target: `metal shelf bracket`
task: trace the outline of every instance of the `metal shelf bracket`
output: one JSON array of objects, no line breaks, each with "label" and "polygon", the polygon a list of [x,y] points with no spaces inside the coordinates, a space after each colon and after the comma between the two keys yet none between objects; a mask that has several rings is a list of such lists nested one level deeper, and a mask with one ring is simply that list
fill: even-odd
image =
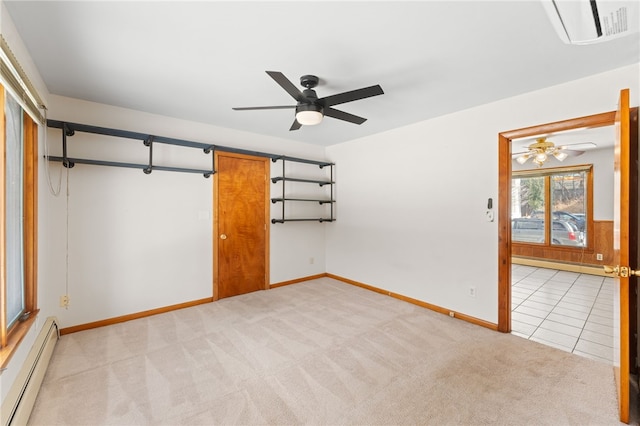
[{"label": "metal shelf bracket", "polygon": [[67,137],[74,136],[75,132],[67,127],[65,122],[62,133],[63,155],[63,159],[62,162],[64,167],[69,168],[69,169],[74,167],[75,163],[69,160],[67,154]]},{"label": "metal shelf bracket", "polygon": [[210,178],[209,177],[216,173],[215,166],[215,147],[216,146],[212,145],[211,146],[204,148],[203,151],[206,154],[212,153],[211,154],[212,163],[211,172],[207,172],[202,175],[206,178]]},{"label": "metal shelf bracket", "polygon": [[148,147],[149,147],[149,159],[148,166],[142,171],[146,174],[150,174],[152,172],[153,168],[153,144],[154,136],[149,134],[148,138],[143,141],[143,144]]}]

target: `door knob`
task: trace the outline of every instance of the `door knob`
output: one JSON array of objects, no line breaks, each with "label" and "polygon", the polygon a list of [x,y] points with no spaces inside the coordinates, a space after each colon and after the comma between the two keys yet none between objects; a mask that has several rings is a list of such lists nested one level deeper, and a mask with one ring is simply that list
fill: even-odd
[{"label": "door knob", "polygon": [[617,266],[610,266],[604,265],[603,268],[605,273],[610,274],[621,277],[640,276],[640,270],[634,270],[628,267],[616,265]]},{"label": "door knob", "polygon": [[221,234],[220,237],[220,239],[224,240],[228,239],[227,238],[226,234]]}]

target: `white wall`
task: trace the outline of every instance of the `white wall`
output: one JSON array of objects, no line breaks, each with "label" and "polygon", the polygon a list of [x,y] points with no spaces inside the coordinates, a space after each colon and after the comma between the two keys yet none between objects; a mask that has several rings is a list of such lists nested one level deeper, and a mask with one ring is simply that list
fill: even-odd
[{"label": "white wall", "polygon": [[[620,89],[631,88],[632,105],[638,105],[639,71],[638,64],[613,71],[496,102],[376,135],[328,147],[328,157],[337,164],[338,221],[327,229],[327,272],[378,287],[497,324],[498,302],[497,222],[487,222],[484,215],[488,198],[493,198],[496,209],[498,182],[498,132],[615,110]],[[470,285],[476,287],[476,298],[467,295]]]}]

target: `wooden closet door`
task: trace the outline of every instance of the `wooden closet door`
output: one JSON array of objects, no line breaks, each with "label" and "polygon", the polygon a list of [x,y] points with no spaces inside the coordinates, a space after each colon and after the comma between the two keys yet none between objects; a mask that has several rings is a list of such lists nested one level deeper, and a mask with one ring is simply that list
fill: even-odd
[{"label": "wooden closet door", "polygon": [[269,288],[268,272],[269,214],[269,162],[268,158],[221,152],[215,152],[214,213],[214,300]]}]

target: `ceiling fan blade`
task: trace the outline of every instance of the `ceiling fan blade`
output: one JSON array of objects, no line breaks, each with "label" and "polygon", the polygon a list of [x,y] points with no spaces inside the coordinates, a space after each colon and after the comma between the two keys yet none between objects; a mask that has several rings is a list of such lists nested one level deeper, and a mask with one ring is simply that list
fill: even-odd
[{"label": "ceiling fan blade", "polygon": [[573,149],[577,149],[579,150],[584,149],[595,148],[598,146],[594,143],[590,142],[586,142],[584,143],[564,144],[559,146],[559,148],[564,149],[568,148]]},{"label": "ceiling fan blade", "polygon": [[288,93],[293,97],[296,101],[301,102],[307,101],[306,97],[302,93],[301,91],[297,89],[295,85],[280,72],[272,71],[265,71],[271,77]]},{"label": "ceiling fan blade", "polygon": [[360,125],[360,124],[364,123],[367,119],[329,107],[325,107],[324,111],[324,115],[330,117],[338,119]]},{"label": "ceiling fan blade", "polygon": [[585,151],[584,151],[564,149],[560,151],[570,156],[578,156],[584,154]]},{"label": "ceiling fan blade", "polygon": [[514,157],[530,153],[530,151],[523,151],[519,152],[511,153],[512,157]]},{"label": "ceiling fan blade", "polygon": [[303,126],[296,120],[298,119],[294,119],[294,121],[291,126],[289,130],[292,131],[300,129]]},{"label": "ceiling fan blade", "polygon": [[249,107],[234,107],[231,109],[239,111],[246,110],[264,110],[285,109],[293,109],[297,106],[294,105],[290,106],[269,106]]},{"label": "ceiling fan blade", "polygon": [[325,108],[330,106],[344,103],[379,95],[384,94],[383,89],[378,85],[368,87],[351,91],[341,93],[325,97],[318,99],[318,103],[324,106]]}]

